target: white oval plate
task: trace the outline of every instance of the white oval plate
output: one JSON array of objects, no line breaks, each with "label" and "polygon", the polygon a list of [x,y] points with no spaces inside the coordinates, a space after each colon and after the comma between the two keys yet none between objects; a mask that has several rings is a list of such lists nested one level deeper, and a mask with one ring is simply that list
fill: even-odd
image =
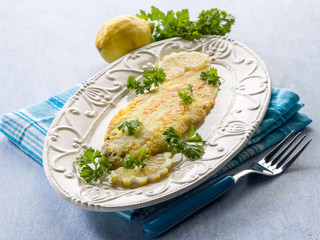
[{"label": "white oval plate", "polygon": [[[252,51],[243,45],[226,37],[206,36],[197,41],[188,41],[175,38],[154,43],[141,48],[123,57],[105,68],[88,81],[65,105],[53,122],[48,132],[43,151],[43,162],[46,175],[52,186],[62,198],[82,208],[97,211],[116,211],[133,209],[149,206],[167,200],[191,189],[203,182],[218,171],[242,149],[263,118],[269,103],[271,88],[270,77],[263,61]],[[197,127],[197,132],[210,143],[202,159],[194,161],[175,162],[174,167],[167,177],[149,185],[133,189],[116,188],[108,184],[96,186],[87,185],[78,177],[73,166],[73,161],[88,145],[100,150],[103,143],[103,138],[109,122],[118,110],[126,106],[135,96],[126,89],[126,82],[129,75],[139,76],[147,65],[155,66],[167,54],[180,51],[197,51],[204,52],[210,55],[210,63],[218,69],[218,73],[224,80],[217,97],[215,106],[210,112],[203,123]]]}]

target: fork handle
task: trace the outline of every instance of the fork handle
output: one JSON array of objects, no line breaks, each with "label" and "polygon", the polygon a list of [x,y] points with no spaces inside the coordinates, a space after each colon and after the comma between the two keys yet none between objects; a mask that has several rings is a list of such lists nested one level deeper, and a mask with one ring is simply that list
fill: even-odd
[{"label": "fork handle", "polygon": [[232,176],[228,175],[221,179],[211,184],[182,201],[175,205],[167,209],[163,212],[152,218],[143,224],[143,229],[146,235],[151,237],[155,237],[160,235],[172,228],[185,219],[193,214],[197,211],[202,208],[221,195],[231,188],[235,184],[235,180]]}]

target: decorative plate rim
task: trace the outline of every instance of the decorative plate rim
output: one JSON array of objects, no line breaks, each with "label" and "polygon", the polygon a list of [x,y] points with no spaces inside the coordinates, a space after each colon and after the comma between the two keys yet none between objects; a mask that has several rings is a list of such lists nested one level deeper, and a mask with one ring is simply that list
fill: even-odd
[{"label": "decorative plate rim", "polygon": [[[64,106],[54,120],[48,131],[43,150],[43,162],[45,173],[50,183],[58,194],[64,199],[81,208],[96,211],[114,211],[127,210],[149,206],[170,199],[199,185],[220,169],[237,154],[250,138],[262,120],[268,107],[271,93],[271,82],[269,73],[264,63],[257,54],[242,44],[226,37],[214,36],[204,36],[200,40],[191,42],[178,38],[169,39],[150,44],[134,51],[117,60],[100,71],[85,83]],[[119,190],[104,189],[102,186],[81,185],[69,187],[77,191],[72,193],[65,187],[79,182],[73,171],[64,166],[58,166],[56,162],[61,163],[62,158],[77,154],[84,148],[89,146],[87,140],[91,137],[96,127],[128,92],[124,87],[126,82],[116,79],[112,74],[122,71],[137,75],[141,73],[145,63],[141,55],[152,59],[153,63],[147,62],[147,65],[156,65],[159,60],[169,52],[173,52],[175,48],[186,51],[195,51],[199,49],[203,50],[210,55],[210,63],[215,64],[221,64],[232,72],[233,64],[254,65],[250,74],[242,79],[233,79],[234,81],[238,80],[237,84],[232,84],[233,89],[232,98],[228,106],[229,110],[222,118],[228,118],[235,110],[235,99],[242,94],[253,99],[258,98],[262,102],[257,106],[253,106],[251,111],[256,112],[254,121],[248,123],[243,120],[239,120],[240,125],[233,125],[232,129],[224,128],[228,131],[238,131],[234,129],[241,129],[241,131],[233,134],[239,137],[239,144],[233,144],[231,149],[226,153],[220,162],[212,164],[211,162],[203,168],[214,167],[202,174],[195,172],[201,176],[198,180],[192,179],[182,182],[171,188],[167,180],[167,188],[154,195],[148,188],[143,192],[143,187],[124,191],[123,195],[112,195],[110,192]],[[72,138],[73,149],[63,152],[62,148],[57,147],[53,145],[62,137],[58,133],[60,131],[68,131],[75,134],[75,138]],[[81,135],[70,119],[84,114],[90,123],[88,130]],[[222,129],[226,121],[222,119],[209,136],[209,140],[215,144],[222,137],[216,133]],[[258,86],[256,90],[249,94],[244,82],[254,78],[260,78],[261,90]],[[231,55],[236,51],[233,47],[247,52],[253,59],[247,59]],[[73,106],[82,101],[88,104],[89,110],[82,112]],[[139,67],[134,67],[128,64],[133,60],[140,63]],[[111,81],[102,84],[97,82],[103,78]],[[200,159],[191,163],[201,165]],[[127,200],[130,196],[138,199],[131,201]],[[185,161],[184,167],[188,167],[189,162]],[[252,75],[258,71],[261,75]],[[231,117],[231,122],[236,119]],[[67,139],[68,144],[71,139]],[[68,180],[68,184],[63,183]],[[117,202],[113,198],[121,201]],[[141,198],[142,194],[146,196]]]}]

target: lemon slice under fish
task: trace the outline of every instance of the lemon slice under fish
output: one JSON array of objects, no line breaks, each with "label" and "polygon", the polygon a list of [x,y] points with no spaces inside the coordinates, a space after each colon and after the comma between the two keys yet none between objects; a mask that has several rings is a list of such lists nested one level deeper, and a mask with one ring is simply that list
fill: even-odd
[{"label": "lemon slice under fish", "polygon": [[166,74],[166,79],[175,78],[187,71],[194,70],[198,70],[202,68],[208,63],[209,59],[209,55],[204,53],[198,52],[183,52],[175,53],[175,52],[168,55],[166,55],[161,62],[160,61],[157,67],[159,67],[163,68]]},{"label": "lemon slice under fish", "polygon": [[112,182],[117,183],[122,183],[126,186],[143,186],[149,183],[154,182],[159,180],[163,177],[167,175],[173,164],[172,155],[170,152],[167,152],[151,156],[149,160],[145,160],[146,166],[143,168],[139,168],[137,167],[133,169],[127,169],[123,167],[118,168],[115,170],[111,171],[111,176]]}]

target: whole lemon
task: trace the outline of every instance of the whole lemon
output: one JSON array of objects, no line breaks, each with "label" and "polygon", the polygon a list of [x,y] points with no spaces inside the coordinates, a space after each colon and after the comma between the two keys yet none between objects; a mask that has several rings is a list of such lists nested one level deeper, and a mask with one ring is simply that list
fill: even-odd
[{"label": "whole lemon", "polygon": [[152,40],[153,24],[137,17],[125,15],[121,15],[113,18],[104,23],[98,32],[96,36],[96,40],[95,45],[101,55],[106,61],[110,63],[130,52],[145,45],[149,44]]}]

